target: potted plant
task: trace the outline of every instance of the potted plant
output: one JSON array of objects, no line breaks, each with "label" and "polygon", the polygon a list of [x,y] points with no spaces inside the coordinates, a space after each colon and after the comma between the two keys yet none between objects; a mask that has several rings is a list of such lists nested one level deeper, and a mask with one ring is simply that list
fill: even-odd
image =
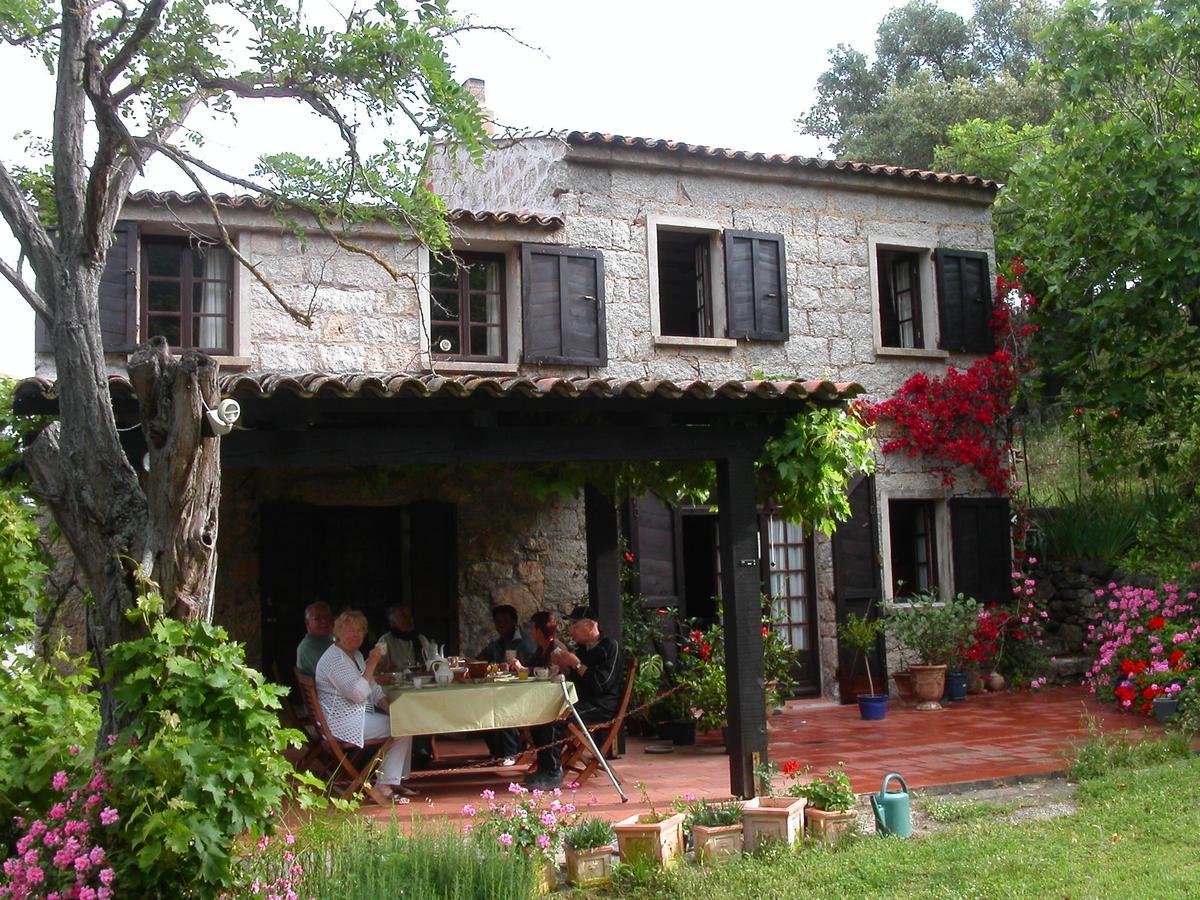
[{"label": "potted plant", "polygon": [[722,862],[740,855],[743,845],[743,812],[741,804],[734,801],[711,803],[699,798],[683,809],[685,837],[690,837],[694,846],[696,861],[701,864]]},{"label": "potted plant", "polygon": [[843,769],[835,768],[828,771],[826,776],[817,776],[807,781],[797,780],[788,788],[788,794],[806,799],[804,816],[809,835],[831,845],[840,840],[856,821],[854,808],[857,798],[853,791],[848,777]]},{"label": "potted plant", "polygon": [[963,651],[970,639],[972,630],[978,619],[979,603],[961,595],[944,600],[934,591],[926,591],[898,600],[889,601],[886,606],[887,628],[897,640],[911,651],[919,663],[910,666],[912,688],[920,710],[941,709],[939,701],[944,692],[947,668]]},{"label": "potted plant", "polygon": [[463,813],[471,819],[469,830],[474,839],[488,845],[500,847],[504,853],[521,853],[540,865],[541,893],[553,891],[557,878],[557,868],[554,861],[564,833],[577,819],[572,807],[565,806],[550,793],[532,792],[515,783],[509,786],[511,797],[505,802],[498,802],[494,792],[486,790],[479,795],[486,803],[486,809],[480,809],[471,803],[463,807]]},{"label": "potted plant", "polygon": [[568,882],[573,886],[585,888],[607,885],[611,880],[612,856],[616,837],[612,824],[605,820],[592,817],[584,817],[563,832]]},{"label": "potted plant", "polygon": [[876,694],[870,666],[870,655],[876,646],[885,626],[882,619],[869,620],[852,612],[847,615],[844,623],[838,627],[838,634],[847,645],[862,654],[868,678],[869,693],[857,695],[861,719],[866,720],[882,720],[886,716],[888,697],[886,693]]},{"label": "potted plant", "polygon": [[[779,796],[774,795],[774,776],[777,770],[773,763],[767,763],[756,771],[762,796],[756,797],[743,804],[743,847],[748,852],[752,852],[765,843],[774,842],[790,847],[803,831],[803,811],[807,801],[803,797]],[[781,770],[788,777],[800,771],[800,763],[793,759],[785,762]]]},{"label": "potted plant", "polygon": [[631,816],[614,823],[613,828],[616,835],[620,859],[627,863],[635,861],[655,861],[662,865],[669,864],[683,853],[683,828],[684,816],[681,811],[670,814],[660,813],[649,799],[643,782],[638,782],[637,786],[649,811]]}]

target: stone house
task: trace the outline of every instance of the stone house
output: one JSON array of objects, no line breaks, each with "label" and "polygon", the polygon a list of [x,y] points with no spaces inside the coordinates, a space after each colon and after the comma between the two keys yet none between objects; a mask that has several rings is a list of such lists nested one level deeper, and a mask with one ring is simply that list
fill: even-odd
[{"label": "stone house", "polygon": [[[314,233],[303,242],[282,229],[264,202],[223,196],[223,216],[241,252],[292,304],[313,309],[316,325],[305,329],[280,310],[257,279],[204,237],[212,234],[200,196],[143,191],[130,197],[118,229],[101,298],[104,337],[115,376],[131,347],[153,333],[210,352],[222,362],[223,390],[243,403],[241,428],[225,440],[216,618],[244,643],[253,663],[286,672],[302,627],[300,609],[314,599],[364,608],[378,628],[391,602],[412,602],[422,629],[468,654],[485,642],[493,604],[511,603],[526,617],[539,608],[568,609],[597,590],[587,534],[590,511],[582,496],[541,498],[522,487],[523,467],[532,457],[507,444],[492,426],[512,408],[553,411],[579,430],[578,458],[590,458],[583,430],[602,396],[629,411],[644,397],[655,411],[630,425],[604,420],[630,447],[661,424],[719,409],[731,431],[751,409],[801,411],[809,400],[839,402],[860,386],[867,399],[884,399],[915,371],[940,372],[990,349],[988,317],[994,259],[990,219],[996,184],[976,177],[733,151],[582,131],[500,141],[479,170],[434,147],[428,172],[451,211],[456,258],[436,259],[415,242],[379,228],[362,240],[399,275]],[[831,541],[759,509],[755,575],[775,603],[786,637],[803,652],[801,691],[852,698],[856,671],[840,659],[835,622],[883,597],[929,586],[998,598],[1008,591],[1008,507],[967,474],[951,490],[917,461],[889,456],[854,490],[855,516]],[[639,568],[638,588],[648,603],[678,605],[687,615],[710,616],[722,576],[718,518],[707,508],[672,508],[650,495],[623,504],[619,521]],[[420,417],[422,432],[364,430],[399,404]],[[48,396],[54,361],[42,333],[32,392]],[[755,372],[794,379],[784,390],[763,386]],[[117,378],[113,393],[127,416],[132,397]],[[670,452],[679,458],[694,452],[680,438]]]}]

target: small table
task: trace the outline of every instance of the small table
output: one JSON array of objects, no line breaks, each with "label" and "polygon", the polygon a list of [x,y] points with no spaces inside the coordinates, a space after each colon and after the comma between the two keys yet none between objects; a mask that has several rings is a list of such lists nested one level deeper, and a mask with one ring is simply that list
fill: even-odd
[{"label": "small table", "polygon": [[399,686],[386,687],[392,736],[405,736],[527,727],[555,721],[570,710],[564,695],[564,686],[572,704],[578,699],[574,684],[527,679],[520,680],[474,683],[459,683],[417,689]]}]

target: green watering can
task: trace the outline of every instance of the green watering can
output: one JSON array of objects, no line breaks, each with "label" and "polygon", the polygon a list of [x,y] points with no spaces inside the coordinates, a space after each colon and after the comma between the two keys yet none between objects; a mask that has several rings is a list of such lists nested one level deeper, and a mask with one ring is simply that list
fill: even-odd
[{"label": "green watering can", "polygon": [[[871,802],[875,817],[877,829],[881,834],[906,838],[911,836],[910,801],[907,785],[900,774],[891,773],[885,776],[879,793],[870,795]],[[892,778],[900,782],[901,790],[889,791],[888,786]]]}]

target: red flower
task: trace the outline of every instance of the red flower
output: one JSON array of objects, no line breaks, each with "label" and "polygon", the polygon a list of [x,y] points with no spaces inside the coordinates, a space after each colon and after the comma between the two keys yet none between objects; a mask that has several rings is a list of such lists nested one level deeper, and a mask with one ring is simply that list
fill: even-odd
[{"label": "red flower", "polygon": [[791,759],[784,762],[781,767],[782,774],[789,777],[798,773],[802,769],[800,764],[796,759]]},{"label": "red flower", "polygon": [[1145,688],[1142,692],[1143,699],[1148,700],[1152,700],[1157,696],[1163,692],[1163,689],[1157,685],[1152,684]]},{"label": "red flower", "polygon": [[665,608],[659,608],[656,613],[660,616],[666,616],[669,611]]},{"label": "red flower", "polygon": [[1154,616],[1149,619],[1148,624],[1148,628],[1151,630],[1157,630],[1161,629],[1165,626],[1166,622],[1165,618],[1161,616]]},{"label": "red flower", "polygon": [[762,628],[762,635],[763,637],[767,637],[770,631],[769,627],[764,625]]},{"label": "red flower", "polygon": [[1170,654],[1169,661],[1172,668],[1179,668],[1185,656],[1184,650],[1175,650]]},{"label": "red flower", "polygon": [[635,558],[632,552],[628,551],[624,551],[624,559],[626,563],[631,564],[634,562]]},{"label": "red flower", "polygon": [[1118,700],[1126,701],[1127,700],[1132,701],[1136,695],[1136,689],[1132,684],[1124,683],[1114,689],[1114,694]]}]

